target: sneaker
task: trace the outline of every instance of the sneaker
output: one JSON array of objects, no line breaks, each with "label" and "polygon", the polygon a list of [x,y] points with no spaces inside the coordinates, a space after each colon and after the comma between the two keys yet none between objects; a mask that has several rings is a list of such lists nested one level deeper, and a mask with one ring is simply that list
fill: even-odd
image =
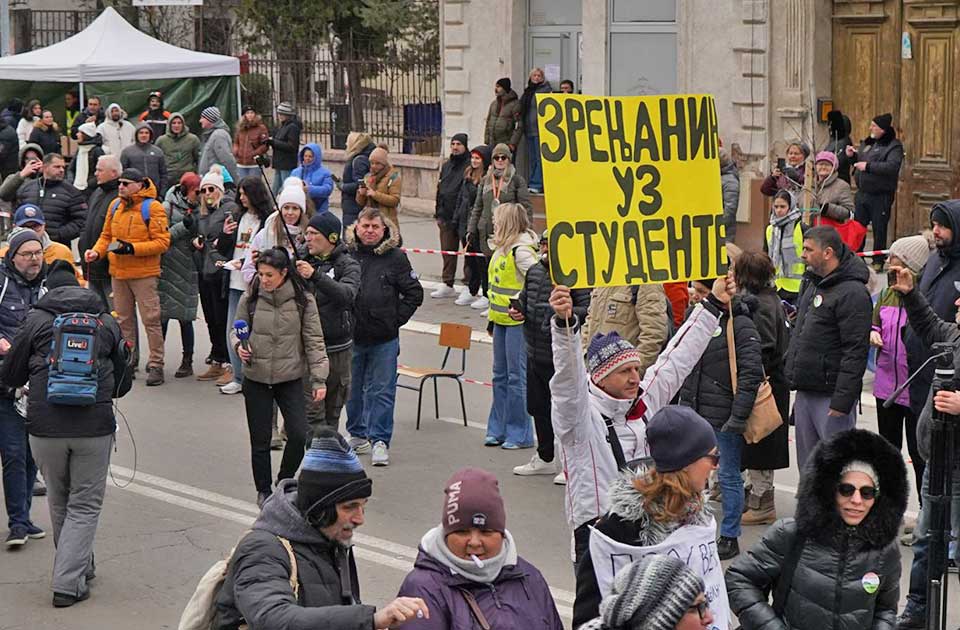
[{"label": "sneaker", "polygon": [[81,595],[77,596],[69,594],[54,592],[52,602],[54,607],[59,608],[69,607],[79,602],[84,601],[89,598],[89,590],[85,590]]},{"label": "sneaker", "polygon": [[47,496],[47,488],[43,480],[38,475],[38,477],[34,484],[32,492],[32,496],[37,497]]},{"label": "sneaker", "polygon": [[242,385],[234,380],[219,388],[220,394],[231,395],[238,394],[242,392]]},{"label": "sneaker", "polygon": [[911,547],[915,544],[915,537],[912,532],[903,534],[900,538],[900,543],[902,546]]},{"label": "sneaker", "polygon": [[717,549],[720,561],[723,561],[731,559],[739,555],[740,552],[737,538],[721,536],[717,541]]},{"label": "sneaker", "polygon": [[17,525],[10,529],[8,536],[6,539],[6,545],[8,549],[12,549],[21,547],[25,545],[29,538],[27,527]]},{"label": "sneaker", "polygon": [[527,464],[521,465],[513,468],[513,474],[520,476],[547,475],[555,475],[557,467],[555,462],[546,462],[540,458],[538,453],[535,453]]},{"label": "sneaker", "polygon": [[222,376],[225,370],[219,363],[214,362],[209,365],[207,371],[197,376],[196,379],[202,381],[210,381],[218,379]]},{"label": "sneaker", "polygon": [[534,444],[522,445],[514,443],[507,441],[502,444],[500,448],[507,450],[518,450],[532,448],[534,447]]},{"label": "sneaker", "polygon": [[355,437],[350,437],[348,440],[348,444],[354,452],[358,455],[367,453],[371,451],[371,443],[367,438]]},{"label": "sneaker", "polygon": [[234,376],[232,368],[230,365],[224,367],[223,374],[216,380],[216,384],[218,387],[222,387],[234,381]]},{"label": "sneaker", "polygon": [[924,630],[926,627],[926,622],[925,618],[912,615],[905,612],[897,619],[896,630]]},{"label": "sneaker", "polygon": [[456,290],[452,286],[444,285],[434,291],[430,294],[432,298],[436,299],[453,297],[457,295]]},{"label": "sneaker", "polygon": [[193,375],[193,369],[192,362],[193,358],[192,355],[184,355],[181,363],[174,375],[175,378],[184,378]]},{"label": "sneaker", "polygon": [[567,485],[567,481],[563,471],[560,471],[553,479],[553,484],[563,486]]},{"label": "sneaker", "polygon": [[147,366],[147,373],[146,386],[158,386],[164,384],[164,379],[163,368],[158,366]]},{"label": "sneaker", "polygon": [[481,295],[474,301],[470,304],[471,308],[478,310],[483,310],[488,308],[489,302],[487,298]]},{"label": "sneaker", "polygon": [[28,538],[33,539],[43,539],[46,535],[45,531],[34,524],[30,523],[26,529]]},{"label": "sneaker", "polygon": [[467,306],[472,304],[478,297],[470,293],[468,289],[464,289],[460,294],[455,301],[455,304],[461,306]]},{"label": "sneaker", "polygon": [[378,441],[373,444],[371,462],[373,466],[389,466],[389,454],[387,445],[382,441]]},{"label": "sneaker", "polygon": [[496,447],[501,446],[504,442],[492,436],[487,436],[484,441],[484,446],[491,447]]}]

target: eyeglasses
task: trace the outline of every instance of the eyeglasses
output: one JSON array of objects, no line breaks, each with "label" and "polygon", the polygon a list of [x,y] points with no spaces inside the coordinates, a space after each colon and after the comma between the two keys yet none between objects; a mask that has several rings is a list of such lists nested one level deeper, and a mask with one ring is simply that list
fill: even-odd
[{"label": "eyeglasses", "polygon": [[41,259],[43,256],[43,252],[41,249],[40,251],[30,252],[17,252],[16,255],[24,259]]},{"label": "eyeglasses", "polygon": [[503,155],[499,155],[492,157],[493,161],[505,161],[509,159],[507,156]]},{"label": "eyeglasses", "polygon": [[701,621],[703,620],[706,614],[709,609],[709,604],[705,601],[704,601],[691,605],[686,612],[691,612],[696,611]]},{"label": "eyeglasses", "polygon": [[710,459],[713,466],[719,466],[720,456],[718,453],[709,453],[703,456]]},{"label": "eyeglasses", "polygon": [[208,186],[201,189],[201,192],[207,194],[211,194],[216,192],[220,190],[215,187],[211,186]]},{"label": "eyeglasses", "polygon": [[121,180],[120,182],[119,180],[119,186],[127,186],[132,185],[137,183],[139,182]]},{"label": "eyeglasses", "polygon": [[858,491],[862,499],[866,501],[873,500],[878,496],[879,492],[877,488],[873,486],[863,486],[858,488],[852,484],[846,483],[841,483],[836,486],[837,493],[846,498],[852,497],[854,493]]}]

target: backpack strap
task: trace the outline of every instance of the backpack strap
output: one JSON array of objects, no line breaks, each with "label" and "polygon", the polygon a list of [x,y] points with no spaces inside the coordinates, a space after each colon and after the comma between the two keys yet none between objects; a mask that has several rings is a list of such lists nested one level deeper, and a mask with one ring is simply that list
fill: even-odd
[{"label": "backpack strap", "polygon": [[800,557],[802,554],[805,543],[805,537],[798,532],[795,537],[790,549],[785,558],[781,573],[774,592],[772,607],[777,616],[782,618],[784,613],[787,600]]},{"label": "backpack strap", "polygon": [[291,587],[295,598],[299,601],[299,592],[298,567],[293,548],[289,540],[278,535],[277,538],[287,552],[291,567],[289,581]]},{"label": "backpack strap", "polygon": [[474,595],[467,588],[459,588],[458,590],[460,591],[472,613],[476,619],[482,630],[491,630],[491,626],[485,617]]},{"label": "backpack strap", "polygon": [[[150,219],[150,211],[149,213],[150,206],[154,200],[153,198],[147,198],[142,201],[140,208],[141,217],[146,227],[149,227]],[[112,204],[110,208],[110,219],[112,220],[121,202],[121,198],[117,198]]]}]

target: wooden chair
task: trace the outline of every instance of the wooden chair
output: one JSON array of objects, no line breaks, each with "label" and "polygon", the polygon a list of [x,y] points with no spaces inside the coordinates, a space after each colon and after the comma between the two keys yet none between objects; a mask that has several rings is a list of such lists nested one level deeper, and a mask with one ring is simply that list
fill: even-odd
[{"label": "wooden chair", "polygon": [[[464,426],[468,426],[461,377],[465,374],[466,354],[470,348],[472,328],[467,325],[452,323],[442,323],[440,328],[439,345],[447,348],[440,369],[399,366],[397,370],[398,375],[418,380],[417,386],[398,383],[398,387],[418,391],[418,404],[416,430],[420,428],[423,387],[428,380],[433,381],[435,404],[435,417],[439,418],[438,388],[437,379],[446,378],[454,380],[458,383]],[[451,355],[451,351],[456,349],[461,351],[461,366],[459,371],[451,371],[446,368]]]}]

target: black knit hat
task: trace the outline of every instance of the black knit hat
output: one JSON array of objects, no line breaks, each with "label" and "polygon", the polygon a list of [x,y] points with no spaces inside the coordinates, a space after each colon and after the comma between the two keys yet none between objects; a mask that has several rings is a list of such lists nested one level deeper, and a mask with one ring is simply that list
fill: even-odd
[{"label": "black knit hat", "polygon": [[357,456],[340,434],[329,429],[320,429],[315,435],[309,448],[303,458],[298,478],[298,507],[305,516],[309,517],[317,511],[344,502],[372,496],[372,481],[367,477]]},{"label": "black knit hat", "polygon": [[496,85],[502,87],[506,91],[511,91],[511,79],[508,77],[504,77],[497,80]]},{"label": "black knit hat", "polygon": [[322,212],[313,216],[309,221],[308,226],[318,231],[332,243],[336,244],[339,238],[342,228],[342,224],[339,218],[331,212]]},{"label": "black knit hat", "polygon": [[453,135],[450,142],[456,141],[460,142],[464,147],[468,147],[468,135],[462,132]]},{"label": "black knit hat", "polygon": [[885,131],[891,128],[892,124],[892,113],[884,113],[877,116],[873,118],[873,122],[879,127]]},{"label": "black knit hat", "polygon": [[46,286],[48,290],[52,290],[56,288],[65,286],[80,287],[76,277],[76,271],[72,264],[63,259],[57,259],[49,266],[46,278]]},{"label": "black knit hat", "polygon": [[679,405],[667,405],[655,414],[647,426],[646,435],[650,452],[658,472],[671,472],[680,470],[708,454],[717,446],[716,435],[711,425],[692,408]]},{"label": "black knit hat", "polygon": [[145,179],[143,172],[136,168],[132,167],[128,167],[123,170],[119,178],[120,180],[138,182],[142,183]]}]

